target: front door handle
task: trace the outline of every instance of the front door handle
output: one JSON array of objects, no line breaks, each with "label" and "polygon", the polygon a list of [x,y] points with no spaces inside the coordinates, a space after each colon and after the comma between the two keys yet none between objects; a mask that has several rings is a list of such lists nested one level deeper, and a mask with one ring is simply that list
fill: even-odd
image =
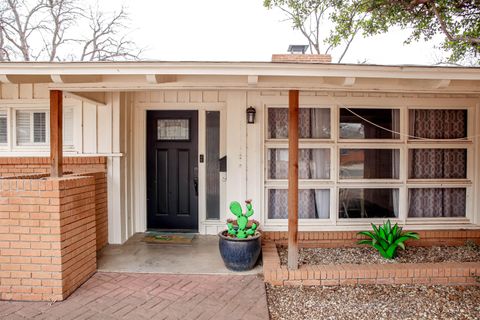
[{"label": "front door handle", "polygon": [[198,168],[196,165],[194,168],[193,182],[194,184],[195,195],[198,197]]},{"label": "front door handle", "polygon": [[198,179],[196,176],[193,181],[194,185],[195,193],[196,196],[198,196]]}]

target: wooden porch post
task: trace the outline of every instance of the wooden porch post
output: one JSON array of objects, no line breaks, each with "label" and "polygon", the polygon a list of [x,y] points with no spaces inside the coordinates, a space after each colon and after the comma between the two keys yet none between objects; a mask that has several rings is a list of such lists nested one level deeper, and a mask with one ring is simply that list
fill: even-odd
[{"label": "wooden porch post", "polygon": [[51,90],[50,93],[50,162],[51,168],[50,172],[52,177],[61,177],[63,174],[63,140],[62,135],[63,127],[63,92],[59,90]]},{"label": "wooden porch post", "polygon": [[291,269],[298,269],[298,153],[299,137],[298,133],[299,95],[299,90],[289,90],[289,97],[289,156],[288,179],[288,267]]}]

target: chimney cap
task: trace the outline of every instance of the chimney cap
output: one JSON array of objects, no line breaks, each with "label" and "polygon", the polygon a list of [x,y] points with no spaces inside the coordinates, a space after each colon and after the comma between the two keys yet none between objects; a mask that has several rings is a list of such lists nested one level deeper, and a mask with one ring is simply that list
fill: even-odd
[{"label": "chimney cap", "polygon": [[286,50],[292,54],[296,54],[294,53],[301,54],[305,54],[309,46],[310,45],[289,45],[288,50]]}]

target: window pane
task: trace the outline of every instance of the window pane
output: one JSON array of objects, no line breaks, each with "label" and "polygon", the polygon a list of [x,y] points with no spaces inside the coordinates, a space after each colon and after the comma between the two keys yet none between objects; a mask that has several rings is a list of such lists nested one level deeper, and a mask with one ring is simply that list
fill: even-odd
[{"label": "window pane", "polygon": [[207,111],[206,114],[206,186],[207,184],[206,195],[207,219],[220,219],[220,167],[219,163],[220,155],[220,111]]},{"label": "window pane", "polygon": [[413,189],[409,189],[409,204],[408,217],[465,217],[466,209],[466,188],[415,188]]},{"label": "window pane", "polygon": [[414,179],[462,179],[466,178],[467,172],[467,149],[409,149],[409,178]]},{"label": "window pane", "polygon": [[378,109],[356,108],[349,110],[342,108],[340,110],[340,138],[345,139],[399,139],[401,136],[390,131],[399,132],[400,126],[400,111],[397,109]]},{"label": "window pane", "polygon": [[[299,138],[305,139],[309,138],[322,139],[330,138],[330,109],[326,108],[299,108]],[[268,108],[268,139],[284,139],[288,138],[288,108]]]},{"label": "window pane", "polygon": [[63,113],[63,144],[67,146],[73,146],[74,143],[73,138],[73,115],[74,113],[72,108],[68,108],[70,109],[65,109]]},{"label": "window pane", "polygon": [[157,140],[189,140],[189,119],[159,119],[157,122]]},{"label": "window pane", "polygon": [[[299,189],[299,219],[328,219],[330,215],[330,190],[326,189]],[[288,189],[270,189],[268,192],[268,215],[269,219],[288,219]]]},{"label": "window pane", "polygon": [[343,219],[346,218],[393,218],[398,217],[399,199],[399,189],[390,189],[350,188],[342,188],[339,192],[339,217]]},{"label": "window pane", "polygon": [[[298,167],[300,179],[330,179],[330,149],[299,149],[299,165]],[[269,149],[267,155],[268,179],[288,179],[288,149]]]},{"label": "window pane", "polygon": [[45,143],[46,141],[46,113],[44,112],[36,112],[34,113],[33,114],[33,119],[34,139],[34,143]]},{"label": "window pane", "polygon": [[416,109],[409,111],[409,134],[413,137],[432,139],[455,139],[462,138],[467,136],[467,110],[428,110]]},{"label": "window pane", "polygon": [[397,149],[340,149],[340,179],[399,179],[399,165],[400,151]]},{"label": "window pane", "polygon": [[5,144],[8,142],[7,131],[8,133],[7,122],[7,115],[5,112],[1,112],[0,115],[0,144]]},{"label": "window pane", "polygon": [[30,112],[20,111],[16,111],[16,143],[19,145],[23,144],[30,143]]}]

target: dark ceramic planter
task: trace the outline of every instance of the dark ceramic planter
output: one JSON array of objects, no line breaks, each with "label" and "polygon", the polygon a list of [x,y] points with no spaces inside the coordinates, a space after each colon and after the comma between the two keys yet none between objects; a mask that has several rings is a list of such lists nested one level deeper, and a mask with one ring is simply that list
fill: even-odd
[{"label": "dark ceramic planter", "polygon": [[219,238],[219,245],[220,253],[225,265],[229,270],[236,271],[244,271],[251,270],[255,265],[259,257],[261,250],[261,235],[258,231],[253,237],[242,239],[232,238],[224,235],[227,231],[223,231],[218,234]]}]

